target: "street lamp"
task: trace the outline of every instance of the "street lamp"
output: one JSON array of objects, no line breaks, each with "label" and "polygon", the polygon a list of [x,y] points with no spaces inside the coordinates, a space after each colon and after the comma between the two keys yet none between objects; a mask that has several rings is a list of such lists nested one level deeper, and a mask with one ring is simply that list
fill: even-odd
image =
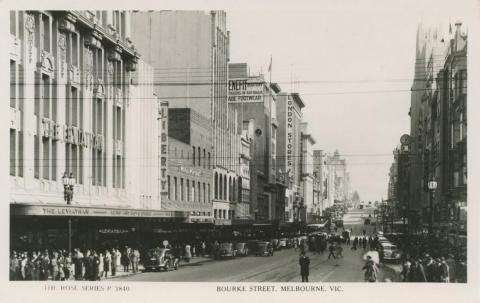
[{"label": "street lamp", "polygon": [[428,182],[428,188],[430,192],[429,215],[429,235],[431,236],[433,232],[433,205],[434,191],[436,190],[437,186],[437,180],[436,182],[433,178],[432,180]]},{"label": "street lamp", "polygon": [[[73,173],[70,173],[67,177],[67,173],[65,172],[62,178],[62,183],[64,187],[64,200],[66,201],[67,205],[70,205],[73,198],[73,194],[75,183],[75,178],[73,178]],[[71,240],[72,234],[72,226],[71,217],[68,217],[68,249],[70,253],[72,250]]]}]

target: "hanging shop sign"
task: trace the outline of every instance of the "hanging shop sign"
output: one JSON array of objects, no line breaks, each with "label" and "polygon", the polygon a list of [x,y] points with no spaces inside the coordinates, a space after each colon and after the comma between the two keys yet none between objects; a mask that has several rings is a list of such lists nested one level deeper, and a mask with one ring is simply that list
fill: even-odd
[{"label": "hanging shop sign", "polygon": [[264,81],[260,78],[241,78],[239,79],[233,79],[228,81],[228,86],[229,92],[228,103],[251,103],[262,102],[263,104],[264,98]]}]

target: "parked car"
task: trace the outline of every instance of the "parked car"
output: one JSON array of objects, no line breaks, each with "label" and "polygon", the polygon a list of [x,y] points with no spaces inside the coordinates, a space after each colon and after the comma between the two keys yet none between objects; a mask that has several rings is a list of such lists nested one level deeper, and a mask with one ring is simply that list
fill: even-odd
[{"label": "parked car", "polygon": [[232,258],[236,257],[236,251],[234,248],[232,243],[226,242],[225,243],[221,243],[215,253],[215,257],[218,259],[228,257]]},{"label": "parked car", "polygon": [[255,254],[257,256],[273,256],[273,252],[274,253],[272,244],[269,242],[263,241],[257,243]]},{"label": "parked car", "polygon": [[394,245],[390,243],[381,243],[381,248],[380,248],[383,252],[383,260],[388,261],[393,261],[396,263],[398,263],[399,262],[401,258],[401,254],[396,245]]},{"label": "parked car", "polygon": [[174,256],[173,251],[167,248],[156,248],[148,250],[147,254],[148,257],[144,265],[145,271],[154,270],[158,270],[162,269],[167,271],[171,268],[178,269],[179,263],[179,258]]},{"label": "parked car", "polygon": [[249,252],[249,249],[247,243],[241,242],[239,242],[235,244],[236,257],[237,256],[247,256]]}]

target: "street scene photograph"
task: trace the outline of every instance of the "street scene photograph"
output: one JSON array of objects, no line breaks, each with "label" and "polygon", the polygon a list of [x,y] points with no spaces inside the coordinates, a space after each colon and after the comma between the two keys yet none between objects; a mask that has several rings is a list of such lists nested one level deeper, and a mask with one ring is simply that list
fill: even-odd
[{"label": "street scene photograph", "polygon": [[469,22],[455,4],[440,13],[425,13],[421,8],[407,13],[402,6],[363,7],[285,10],[214,10],[9,10],[9,110],[5,111],[9,126],[9,138],[2,138],[10,161],[2,164],[9,191],[8,240],[4,247],[8,251],[9,281],[70,281],[123,282],[141,282],[450,283],[469,283],[467,213],[467,118]]}]

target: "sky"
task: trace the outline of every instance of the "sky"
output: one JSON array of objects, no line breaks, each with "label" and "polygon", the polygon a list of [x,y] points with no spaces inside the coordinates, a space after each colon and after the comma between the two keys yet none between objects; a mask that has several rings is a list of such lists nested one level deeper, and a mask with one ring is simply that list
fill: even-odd
[{"label": "sky", "polygon": [[300,93],[306,104],[304,111],[304,120],[309,123],[311,132],[316,141],[314,148],[332,153],[337,149],[346,159],[351,181],[351,189],[358,191],[363,201],[375,201],[387,198],[388,174],[393,158],[392,150],[399,144],[400,135],[410,132],[410,120],[408,114],[410,103],[410,91],[414,73],[416,32],[419,22],[430,24],[454,22],[463,17],[463,11],[448,7],[414,6],[412,1],[397,7],[390,2],[388,6],[342,6],[338,4],[302,8],[298,6],[290,10],[284,8],[227,10],[227,22],[230,33],[230,62],[248,62],[252,75],[262,72],[268,76],[268,66],[272,55],[272,82],[279,83],[283,91]]}]

